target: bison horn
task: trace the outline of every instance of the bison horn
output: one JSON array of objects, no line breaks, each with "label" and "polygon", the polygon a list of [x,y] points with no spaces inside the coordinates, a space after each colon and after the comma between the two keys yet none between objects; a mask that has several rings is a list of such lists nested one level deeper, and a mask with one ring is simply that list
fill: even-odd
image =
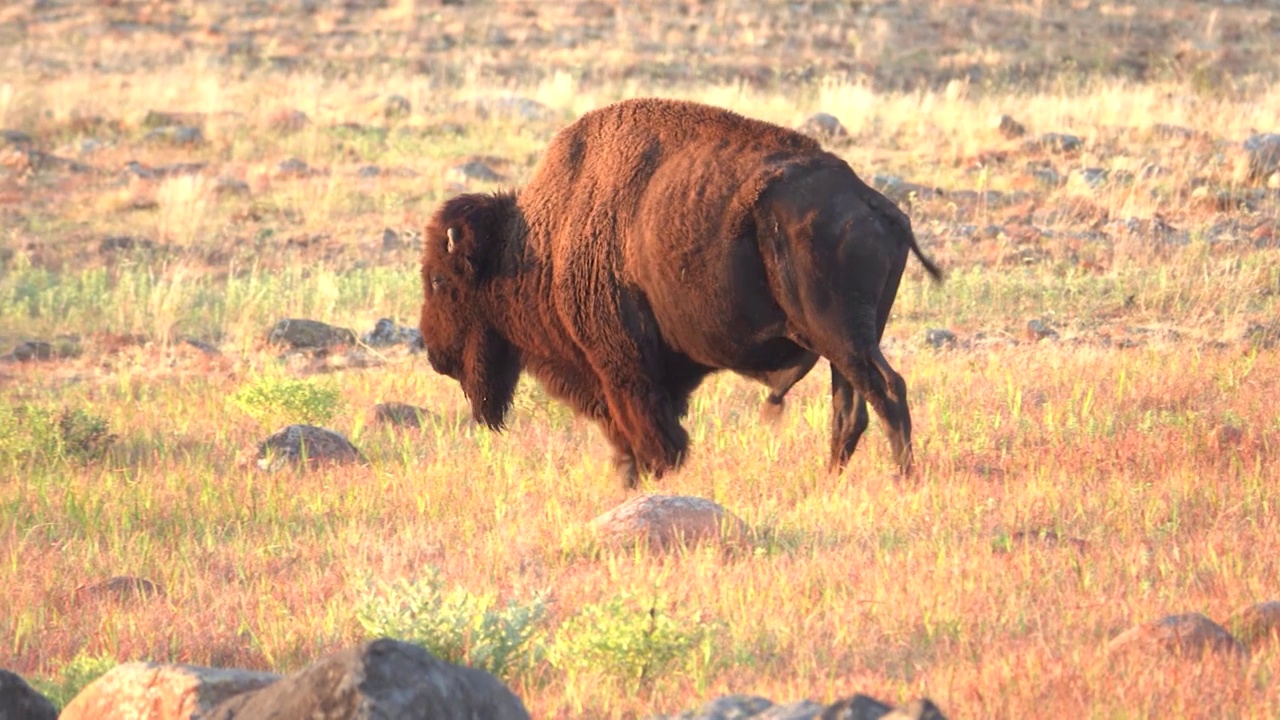
[{"label": "bison horn", "polygon": [[453,253],[458,242],[457,229],[453,227],[449,227],[447,230],[447,245],[446,249],[448,253]]}]

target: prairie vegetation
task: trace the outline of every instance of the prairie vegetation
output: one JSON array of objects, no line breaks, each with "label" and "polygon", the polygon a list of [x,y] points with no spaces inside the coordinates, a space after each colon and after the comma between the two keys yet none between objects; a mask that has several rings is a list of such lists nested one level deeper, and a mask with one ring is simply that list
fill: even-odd
[{"label": "prairie vegetation", "polygon": [[[828,702],[860,691],[898,703],[925,694],[953,717],[1276,717],[1280,711],[1280,642],[1259,642],[1247,660],[1184,662],[1108,657],[1107,642],[1126,628],[1173,613],[1200,612],[1221,622],[1242,606],[1280,598],[1280,524],[1274,460],[1280,451],[1280,177],[1251,158],[1242,141],[1280,128],[1276,41],[1280,12],[1263,3],[1130,2],[602,3],[561,3],[194,3],[24,3],[0,10],[0,195],[0,353],[19,347],[0,367],[0,662],[60,699],[113,663],[140,659],[290,671],[374,632],[463,639],[452,651],[501,675],[536,717],[635,717],[678,712],[731,692]],[[587,521],[626,499],[611,473],[604,439],[525,381],[509,431],[497,436],[473,425],[459,389],[414,353],[374,352],[355,365],[285,357],[265,337],[279,318],[311,318],[364,332],[383,316],[413,326],[420,298],[417,231],[433,204],[458,190],[519,186],[553,132],[585,110],[638,94],[693,98],[792,126],[818,111],[836,116],[848,135],[828,141],[862,175],[909,208],[922,246],[949,274],[937,287],[910,261],[883,347],[911,390],[918,475],[896,478],[883,433],[873,424],[842,478],[825,474],[829,379],[824,361],[792,393],[776,426],[758,420],[763,388],[725,373],[698,390],[688,418],[693,453],[683,471],[641,490],[710,497],[753,529],[747,553],[702,548],[666,555],[606,550],[592,542]],[[255,445],[282,423],[317,417],[358,445],[369,464],[267,474],[254,464]],[[371,424],[368,409],[389,400],[429,409],[421,429]],[[405,615],[411,605],[489,629],[456,635]],[[115,575],[145,579],[160,591],[93,595],[83,589]],[[294,405],[251,391],[301,378],[315,386]]]}]

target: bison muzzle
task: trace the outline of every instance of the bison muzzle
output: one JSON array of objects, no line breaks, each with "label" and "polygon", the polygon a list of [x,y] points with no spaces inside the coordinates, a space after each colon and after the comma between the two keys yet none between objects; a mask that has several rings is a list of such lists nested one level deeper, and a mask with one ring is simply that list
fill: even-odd
[{"label": "bison muzzle", "polygon": [[710,372],[728,369],[772,385],[777,400],[823,356],[831,366],[832,423],[829,467],[842,471],[868,424],[867,401],[884,425],[901,472],[911,472],[911,423],[905,383],[878,347],[910,250],[938,282],[941,271],[920,252],[906,214],[860,179],[846,162],[797,132],[706,105],[661,99],[635,99],[591,111],[557,134],[528,183],[518,191],[459,194],[438,206],[425,228],[421,273],[424,295],[419,326],[430,366],[460,383],[478,421],[502,430],[522,371],[539,379],[550,394],[597,422],[616,451],[615,462],[627,487],[634,487],[641,472],[659,477],[683,463],[689,438],[681,424],[691,393]]}]

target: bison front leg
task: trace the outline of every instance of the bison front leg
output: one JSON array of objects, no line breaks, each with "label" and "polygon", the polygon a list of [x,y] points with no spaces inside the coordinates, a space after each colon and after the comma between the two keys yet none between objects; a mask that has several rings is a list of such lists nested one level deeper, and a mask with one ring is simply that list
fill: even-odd
[{"label": "bison front leg", "polygon": [[[680,424],[678,406],[663,389],[638,378],[631,378],[629,382],[603,382],[610,415],[624,441],[613,443],[619,451],[615,463],[624,479],[643,473],[650,474],[659,479],[682,464],[688,448],[688,434]],[[627,465],[628,453],[633,464]]]}]

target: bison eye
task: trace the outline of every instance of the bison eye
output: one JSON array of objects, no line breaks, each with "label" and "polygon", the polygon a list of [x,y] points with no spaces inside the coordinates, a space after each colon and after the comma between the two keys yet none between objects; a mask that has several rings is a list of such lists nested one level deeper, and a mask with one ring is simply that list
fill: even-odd
[{"label": "bison eye", "polygon": [[431,289],[434,291],[438,290],[443,284],[443,277],[440,275],[433,275],[430,281]]}]

